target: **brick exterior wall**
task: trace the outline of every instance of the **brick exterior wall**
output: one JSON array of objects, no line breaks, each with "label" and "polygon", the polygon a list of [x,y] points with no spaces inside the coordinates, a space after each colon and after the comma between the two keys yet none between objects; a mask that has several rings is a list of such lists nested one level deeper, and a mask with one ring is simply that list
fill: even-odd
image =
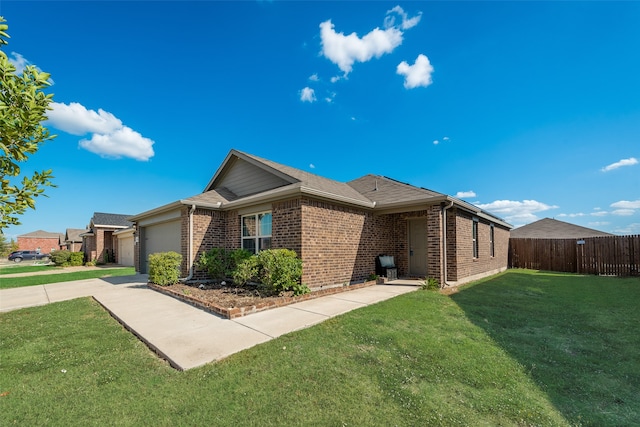
[{"label": "brick exterior wall", "polygon": [[[313,289],[362,282],[375,272],[375,257],[380,254],[394,255],[399,277],[408,275],[409,269],[408,236],[409,220],[418,219],[426,221],[427,229],[427,275],[444,283],[444,268],[442,237],[444,229],[441,205],[430,206],[418,211],[380,215],[370,211],[306,197],[299,197],[272,203],[272,248],[285,248],[294,250],[303,260],[303,282]],[[471,232],[473,215],[456,208],[447,210],[447,281],[452,282],[461,281],[468,277],[505,268],[507,264],[509,231],[494,224],[495,256],[491,257],[489,239],[490,223],[482,218],[479,222],[479,258],[473,258]],[[202,253],[214,247],[237,250],[241,245],[241,214],[237,211],[221,211],[196,208],[193,217],[193,260],[195,264]],[[188,256],[189,234],[189,207],[185,206],[181,212],[182,237],[181,246],[183,258],[182,271],[183,278],[189,273]],[[134,253],[135,264],[139,271],[140,257],[140,245],[136,243]],[[206,273],[194,270],[194,279],[206,279]],[[140,241],[145,238],[137,230],[136,234]]]},{"label": "brick exterior wall", "polygon": [[300,256],[302,252],[302,200],[298,198],[280,202],[274,203],[272,211],[272,248],[285,248],[293,250]]},{"label": "brick exterior wall", "polygon": [[58,238],[47,238],[25,237],[17,237],[18,250],[26,250],[35,251],[39,249],[41,253],[49,253],[53,250],[56,250],[60,248]]},{"label": "brick exterior wall", "polygon": [[[509,230],[494,224],[494,257],[490,253],[491,249],[490,236],[491,222],[478,217],[478,258],[473,257],[473,246],[472,236],[473,218],[471,214],[458,209],[453,209],[448,211],[447,215],[451,215],[448,221],[456,222],[454,226],[449,222],[447,241],[453,244],[448,243],[449,260],[448,281],[463,281],[467,278],[507,268]],[[454,259],[453,263],[449,262]]]},{"label": "brick exterior wall", "polygon": [[[195,209],[193,216],[193,264],[196,265],[198,260],[203,253],[215,247],[223,247],[229,249],[234,249],[226,244],[227,212],[202,209]],[[190,266],[188,262],[189,228],[189,208],[184,208],[181,213],[181,241],[183,258],[182,267],[182,273],[184,278],[188,274]],[[206,272],[198,270],[194,267],[194,278],[199,279],[207,279]]]},{"label": "brick exterior wall", "polygon": [[396,255],[395,241],[393,233],[395,217],[388,215],[375,216],[370,212],[317,200],[303,198],[300,202],[302,206],[302,247],[300,255],[303,260],[303,282],[312,288],[362,281],[375,271],[375,256],[381,253]]}]

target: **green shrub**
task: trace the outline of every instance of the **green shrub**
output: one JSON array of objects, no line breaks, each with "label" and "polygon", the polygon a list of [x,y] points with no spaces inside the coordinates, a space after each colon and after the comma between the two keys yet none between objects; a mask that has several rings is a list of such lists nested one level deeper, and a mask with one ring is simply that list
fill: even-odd
[{"label": "green shrub", "polygon": [[243,249],[238,249],[229,251],[223,248],[212,248],[201,255],[197,263],[198,269],[207,271],[210,278],[217,280],[221,280],[232,277],[239,263],[251,257],[251,253]]},{"label": "green shrub", "polygon": [[300,282],[302,274],[302,262],[294,251],[287,249],[272,249],[259,252],[257,255],[259,267],[259,277],[260,281],[270,293],[278,293],[288,290],[293,290]]},{"label": "green shrub", "polygon": [[55,265],[64,267],[70,265],[71,252],[67,250],[57,250],[50,253],[50,257],[51,261],[55,263]]},{"label": "green shrub", "polygon": [[81,266],[83,265],[84,257],[84,253],[82,252],[70,252],[69,263],[70,266]]},{"label": "green shrub", "polygon": [[149,254],[148,265],[149,281],[161,286],[165,286],[177,283],[180,275],[180,267],[182,260],[182,255],[175,252],[166,252],[162,253]]},{"label": "green shrub", "polygon": [[258,276],[259,275],[260,267],[256,256],[251,255],[250,257],[244,260],[239,262],[236,268],[232,274],[233,281],[236,286],[243,286],[249,282],[254,281],[258,281],[260,280]]},{"label": "green shrub", "polygon": [[437,279],[433,278],[425,278],[421,285],[420,286],[422,290],[438,290],[440,287],[439,282]]}]

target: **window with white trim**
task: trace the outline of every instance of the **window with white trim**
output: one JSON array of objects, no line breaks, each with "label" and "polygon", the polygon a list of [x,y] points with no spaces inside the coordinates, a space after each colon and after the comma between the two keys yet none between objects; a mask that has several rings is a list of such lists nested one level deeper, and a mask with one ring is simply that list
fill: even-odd
[{"label": "window with white trim", "polygon": [[479,256],[479,252],[478,231],[478,222],[479,222],[477,218],[474,218],[472,224],[472,236],[473,254],[473,258],[478,258]]},{"label": "window with white trim", "polygon": [[242,216],[242,248],[251,252],[256,253],[262,250],[270,249],[271,245],[272,223],[272,212],[264,212],[255,214]]}]

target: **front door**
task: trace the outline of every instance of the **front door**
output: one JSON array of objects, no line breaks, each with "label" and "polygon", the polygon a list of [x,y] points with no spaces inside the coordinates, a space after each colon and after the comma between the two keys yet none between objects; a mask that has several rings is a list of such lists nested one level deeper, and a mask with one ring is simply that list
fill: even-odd
[{"label": "front door", "polygon": [[427,222],[426,218],[408,220],[409,234],[408,232],[409,242],[409,273],[411,276],[426,277],[427,273]]}]

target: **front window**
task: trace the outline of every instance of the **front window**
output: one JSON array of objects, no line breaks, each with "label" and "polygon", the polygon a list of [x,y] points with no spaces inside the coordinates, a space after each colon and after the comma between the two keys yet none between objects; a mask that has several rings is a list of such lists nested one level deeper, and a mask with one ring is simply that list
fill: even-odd
[{"label": "front window", "polygon": [[248,215],[242,217],[242,248],[251,252],[256,253],[262,250],[270,249],[271,245],[272,223],[272,216],[271,212],[265,212],[263,213]]}]

